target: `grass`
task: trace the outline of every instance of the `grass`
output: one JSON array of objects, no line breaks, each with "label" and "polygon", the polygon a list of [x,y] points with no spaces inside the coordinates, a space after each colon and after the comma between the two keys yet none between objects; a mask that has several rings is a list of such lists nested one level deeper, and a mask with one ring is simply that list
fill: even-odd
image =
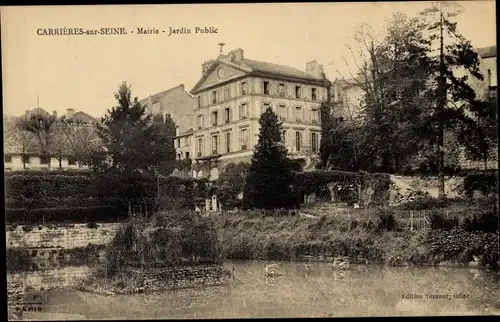
[{"label": "grass", "polygon": [[[223,252],[226,259],[254,259],[287,260],[305,255],[322,256],[348,255],[352,262],[382,263],[396,265],[410,264],[421,265],[433,265],[441,261],[456,260],[466,264],[470,258],[469,253],[483,254],[483,249],[467,247],[470,242],[463,240],[464,245],[457,254],[449,251],[446,244],[435,245],[430,235],[447,236],[451,233],[458,240],[466,233],[458,228],[452,232],[423,230],[413,231],[399,229],[407,224],[409,217],[409,211],[390,209],[399,225],[392,230],[388,231],[380,226],[379,214],[384,214],[389,208],[370,209],[372,215],[367,215],[367,210],[354,208],[349,220],[341,211],[322,215],[316,218],[311,218],[300,216],[279,217],[265,216],[248,218],[244,213],[215,216],[215,223],[222,236]],[[454,215],[466,217],[480,208],[472,206],[464,209],[456,207],[448,210]],[[495,237],[476,231],[473,239],[479,244]],[[487,263],[496,263],[495,251],[489,250],[484,253]],[[353,224],[353,218],[357,219],[357,225]]]}]

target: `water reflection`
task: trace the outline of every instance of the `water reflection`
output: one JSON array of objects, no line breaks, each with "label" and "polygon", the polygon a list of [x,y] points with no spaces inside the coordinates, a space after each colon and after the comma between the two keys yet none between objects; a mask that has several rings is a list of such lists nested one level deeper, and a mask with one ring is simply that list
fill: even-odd
[{"label": "water reflection", "polygon": [[[201,318],[262,317],[368,316],[500,314],[495,307],[500,296],[499,274],[487,271],[451,268],[392,268],[373,266],[353,266],[347,271],[335,271],[330,264],[316,263],[307,266],[302,263],[279,263],[282,276],[266,277],[264,273],[264,262],[226,262],[227,269],[234,270],[234,280],[228,286],[179,290],[157,294],[124,295],[108,297],[61,288],[73,285],[87,274],[89,267],[69,267],[12,276],[35,288],[49,290],[46,294],[47,303],[44,312],[80,314],[89,319]],[[426,295],[450,295],[452,299],[426,299]],[[409,294],[422,295],[423,299],[409,299],[404,297]],[[457,294],[462,294],[466,298],[453,298]]]}]

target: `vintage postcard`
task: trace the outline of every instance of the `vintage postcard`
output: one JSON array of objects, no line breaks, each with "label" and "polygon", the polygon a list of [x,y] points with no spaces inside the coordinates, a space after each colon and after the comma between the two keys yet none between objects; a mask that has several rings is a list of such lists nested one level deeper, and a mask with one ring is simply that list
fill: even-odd
[{"label": "vintage postcard", "polygon": [[366,2],[47,6],[1,6],[1,26],[7,287],[8,320],[70,320],[218,318],[345,317],[500,315],[500,257],[498,195],[498,154],[496,12],[495,1]]}]

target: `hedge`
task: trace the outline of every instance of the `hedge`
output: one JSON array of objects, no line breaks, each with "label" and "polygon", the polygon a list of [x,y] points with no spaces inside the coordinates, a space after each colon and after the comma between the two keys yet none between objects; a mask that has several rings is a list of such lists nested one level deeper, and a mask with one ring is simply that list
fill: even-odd
[{"label": "hedge", "polygon": [[55,223],[69,222],[74,223],[84,223],[93,221],[100,222],[116,222],[125,219],[127,215],[127,211],[120,210],[114,206],[100,206],[96,207],[70,207],[48,208],[27,209],[25,208],[8,208],[5,210],[6,224],[12,225],[13,224],[21,225],[30,224]]},{"label": "hedge", "polygon": [[390,176],[387,174],[361,172],[350,172],[330,170],[316,170],[309,172],[294,172],[294,186],[300,191],[305,194],[310,194],[310,193],[325,189],[328,184],[333,182],[360,185],[362,190],[363,188],[370,187],[374,189],[374,200],[384,200],[387,198],[390,187]]},{"label": "hedge", "polygon": [[[166,209],[194,209],[195,199],[204,199],[207,195],[206,180],[189,179],[174,177],[157,177],[153,174],[133,173],[90,173],[83,174],[75,172],[62,173],[46,172],[24,172],[22,173],[11,173],[6,176],[6,208],[15,209],[24,209],[55,208],[54,212],[57,212],[59,208],[66,209],[70,208],[81,209],[103,205],[112,205],[122,212],[128,209],[129,202],[133,205],[142,204],[152,211],[157,205],[157,197],[160,196],[160,207]],[[11,214],[20,214],[20,211],[11,211]],[[158,184],[160,189],[158,194]]]}]

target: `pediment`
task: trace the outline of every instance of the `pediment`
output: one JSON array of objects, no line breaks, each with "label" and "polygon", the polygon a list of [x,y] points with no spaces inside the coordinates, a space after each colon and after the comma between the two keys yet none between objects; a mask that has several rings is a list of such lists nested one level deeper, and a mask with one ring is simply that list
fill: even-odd
[{"label": "pediment", "polygon": [[247,74],[251,71],[237,66],[233,66],[220,61],[216,61],[207,71],[206,73],[194,87],[191,92],[193,94],[220,83],[224,83],[230,80],[238,78]]}]

